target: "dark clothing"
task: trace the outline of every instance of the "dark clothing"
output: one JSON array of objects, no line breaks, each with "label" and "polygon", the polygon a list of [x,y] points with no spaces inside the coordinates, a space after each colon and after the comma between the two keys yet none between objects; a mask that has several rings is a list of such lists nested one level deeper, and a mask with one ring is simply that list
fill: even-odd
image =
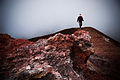
[{"label": "dark clothing", "polygon": [[79,22],[79,23],[80,29],[82,25],[82,21],[84,21],[82,16],[80,16],[77,18],[77,22]]},{"label": "dark clothing", "polygon": [[77,22],[81,22],[84,21],[82,16],[79,16],[77,20]]},{"label": "dark clothing", "polygon": [[79,23],[80,29],[82,25],[82,21],[80,22]]}]

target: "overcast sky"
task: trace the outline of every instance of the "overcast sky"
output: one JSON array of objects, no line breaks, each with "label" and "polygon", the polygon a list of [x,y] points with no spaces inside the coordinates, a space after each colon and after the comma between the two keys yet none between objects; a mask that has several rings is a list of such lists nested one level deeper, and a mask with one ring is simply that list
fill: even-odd
[{"label": "overcast sky", "polygon": [[80,13],[81,13],[84,19],[83,26],[90,26],[95,28],[108,35],[116,40],[120,41],[120,1],[118,0],[1,0],[0,10],[1,8],[0,17],[0,27],[1,25],[0,32],[3,33],[7,33],[11,35],[12,37],[17,38],[30,38],[38,36],[45,35],[51,33],[68,28],[75,27],[79,27],[77,22],[76,21],[76,20]]}]

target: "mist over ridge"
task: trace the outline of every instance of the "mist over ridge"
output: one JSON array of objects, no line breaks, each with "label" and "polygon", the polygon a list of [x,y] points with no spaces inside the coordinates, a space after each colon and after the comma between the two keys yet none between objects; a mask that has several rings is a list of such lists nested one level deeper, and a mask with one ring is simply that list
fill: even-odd
[{"label": "mist over ridge", "polygon": [[118,41],[120,41],[120,37],[119,39],[120,33],[120,27],[119,29],[120,23],[119,24],[120,19],[119,16],[120,18],[119,12],[120,14],[119,7],[120,1],[116,0],[90,0],[56,0],[58,1],[54,0],[2,0],[2,4],[1,6],[2,10],[2,14],[1,19],[2,19],[2,23],[0,23],[2,29],[0,29],[0,32],[9,34],[13,37],[18,38],[26,38],[28,39],[33,37],[40,36],[55,32],[59,31],[63,29],[74,27],[79,27],[77,22],[76,21],[80,13],[82,14],[84,19],[83,26],[91,26],[97,29],[111,37]]}]

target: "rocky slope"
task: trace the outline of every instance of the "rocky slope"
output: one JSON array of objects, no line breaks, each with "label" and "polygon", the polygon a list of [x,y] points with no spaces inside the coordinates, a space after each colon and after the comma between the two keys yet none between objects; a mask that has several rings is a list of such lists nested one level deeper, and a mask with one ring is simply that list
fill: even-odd
[{"label": "rocky slope", "polygon": [[[95,71],[100,74],[105,75],[111,76],[110,79],[114,80],[118,80],[120,79],[119,74],[120,76],[120,59],[119,61],[120,55],[120,43],[114,40],[101,32],[91,27],[84,27],[81,29],[89,32],[91,37],[91,41],[94,47],[95,53],[94,51],[94,55],[91,56],[87,62],[87,65],[88,63],[90,67],[91,65],[91,69]],[[67,29],[57,32],[58,33],[67,34],[71,34],[70,35],[74,33],[76,31],[80,29],[78,28],[69,28],[71,29]],[[43,36],[30,39],[29,40],[35,41],[42,38],[47,38],[54,35],[55,34],[57,34],[55,33],[52,34]]]},{"label": "rocky slope", "polygon": [[[0,76],[1,74],[0,80],[114,80],[119,79],[119,71],[118,64],[120,63],[114,64],[115,59],[117,60],[114,55],[111,55],[114,53],[112,53],[113,48],[109,51],[110,52],[109,54],[104,51],[106,47],[107,48],[106,50],[110,50],[107,47],[108,47],[110,40],[108,40],[108,38],[100,33],[98,33],[95,29],[89,28],[85,28],[82,30],[77,29],[79,28],[75,28],[73,29],[69,29],[58,32],[57,33],[44,36],[31,39],[27,40],[23,39],[16,39],[12,38],[8,35],[2,34],[0,36],[0,56],[1,54],[0,61]],[[104,42],[105,47],[102,52],[100,45],[103,45],[99,43],[101,41]],[[116,55],[120,54],[119,53],[120,48],[117,43],[117,51]],[[113,44],[116,48],[116,44],[112,43],[110,44]],[[99,40],[95,37],[99,37],[100,40]],[[114,56],[114,58],[110,56],[110,55]],[[102,41],[104,38],[105,41]],[[115,49],[113,52],[115,53]],[[101,34],[102,36],[102,38],[101,39]],[[97,36],[94,35],[98,34],[97,35]]]}]

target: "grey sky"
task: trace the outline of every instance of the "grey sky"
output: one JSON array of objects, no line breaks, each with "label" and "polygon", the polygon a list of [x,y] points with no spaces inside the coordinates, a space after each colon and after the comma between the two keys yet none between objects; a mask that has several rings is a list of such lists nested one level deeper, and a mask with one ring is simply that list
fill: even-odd
[{"label": "grey sky", "polygon": [[116,40],[120,41],[120,17],[120,1],[118,0],[3,0],[1,8],[2,8],[1,13],[2,13],[1,20],[2,18],[1,26],[1,30],[0,32],[9,34],[13,37],[18,38],[30,38],[47,34],[55,32],[66,28],[77,27],[78,27],[78,22],[77,24],[76,20],[80,13],[82,14],[84,19],[83,26],[91,26],[103,32]]}]

